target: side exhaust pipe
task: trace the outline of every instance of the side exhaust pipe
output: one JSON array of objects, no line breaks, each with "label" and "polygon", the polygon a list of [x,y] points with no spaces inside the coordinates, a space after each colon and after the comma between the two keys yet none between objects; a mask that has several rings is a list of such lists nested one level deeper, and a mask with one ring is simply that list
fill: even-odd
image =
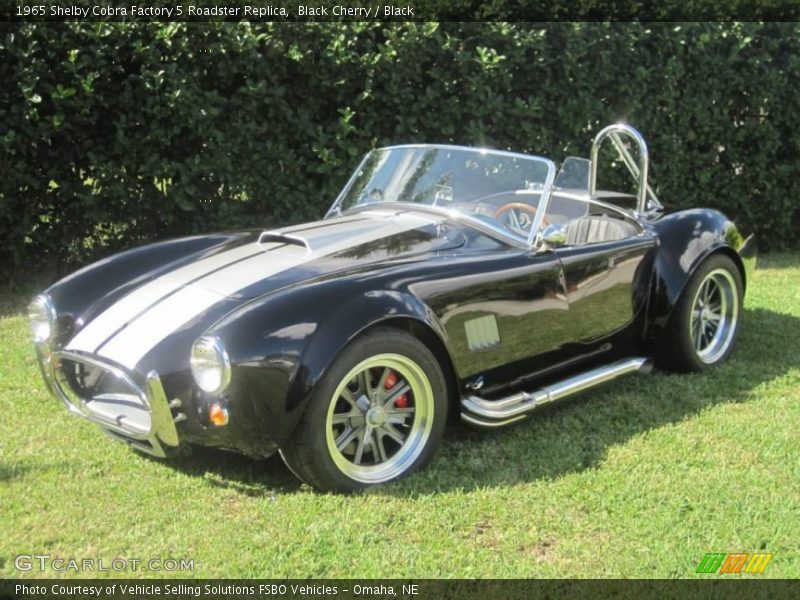
[{"label": "side exhaust pipe", "polygon": [[622,360],[581,373],[532,392],[521,392],[496,400],[489,400],[473,395],[462,399],[462,420],[475,426],[491,428],[507,425],[523,419],[532,411],[543,405],[581,392],[630,373],[649,373],[652,369],[652,360],[642,357],[636,357]]}]

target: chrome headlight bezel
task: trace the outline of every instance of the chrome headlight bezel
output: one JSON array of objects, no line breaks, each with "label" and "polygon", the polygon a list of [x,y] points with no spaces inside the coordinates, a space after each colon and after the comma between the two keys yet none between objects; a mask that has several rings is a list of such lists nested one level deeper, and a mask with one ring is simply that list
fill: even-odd
[{"label": "chrome headlight bezel", "polygon": [[30,336],[33,342],[38,345],[51,343],[56,333],[56,329],[57,313],[51,298],[46,294],[40,294],[33,299],[28,307],[28,317],[30,329]]},{"label": "chrome headlight bezel", "polygon": [[202,336],[193,342],[190,358],[190,366],[195,383],[203,391],[209,394],[218,396],[226,390],[231,381],[231,364],[229,356],[221,339],[216,336]]}]

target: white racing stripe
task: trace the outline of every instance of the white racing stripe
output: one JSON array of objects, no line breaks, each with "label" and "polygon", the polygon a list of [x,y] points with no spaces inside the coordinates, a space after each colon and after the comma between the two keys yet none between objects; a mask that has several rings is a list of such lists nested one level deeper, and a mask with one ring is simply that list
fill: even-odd
[{"label": "white racing stripe", "polygon": [[[156,345],[218,302],[263,279],[351,247],[391,235],[395,235],[430,223],[431,219],[409,215],[395,216],[390,218],[370,219],[370,227],[352,227],[354,235],[333,235],[337,225],[316,230],[298,231],[295,235],[311,239],[310,246],[318,249],[310,252],[301,247],[274,243],[264,244],[252,243],[202,260],[159,278],[134,291],[93,320],[68,344],[67,349],[76,349],[99,354],[131,369]],[[259,248],[269,250],[247,258],[248,254],[258,253]],[[342,230],[350,229],[346,222],[342,222]]]},{"label": "white racing stripe", "polygon": [[190,285],[170,296],[136,319],[132,325],[126,328],[100,349],[99,354],[132,369],[142,356],[151,350],[160,340],[179,329],[194,317],[219,302],[225,299],[225,296],[209,290]]},{"label": "white racing stripe", "polygon": [[260,248],[252,243],[226,251],[218,253],[185,266],[143,285],[124,297],[93,320],[72,339],[67,346],[66,350],[76,350],[93,353],[109,336],[127,325],[129,321],[137,316],[161,299],[179,289],[191,281],[207,273],[258,252]]}]

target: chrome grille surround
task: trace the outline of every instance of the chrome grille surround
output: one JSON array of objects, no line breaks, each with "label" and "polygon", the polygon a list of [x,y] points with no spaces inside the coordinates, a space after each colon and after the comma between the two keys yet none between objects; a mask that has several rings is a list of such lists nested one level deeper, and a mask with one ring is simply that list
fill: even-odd
[{"label": "chrome grille surround", "polygon": [[95,423],[113,438],[127,443],[136,449],[152,455],[163,457],[167,455],[168,447],[178,447],[179,440],[173,417],[157,371],[150,371],[146,378],[146,387],[139,386],[128,371],[87,354],[67,351],[49,352],[49,348],[37,346],[37,352],[49,389],[63,402],[70,412]]}]

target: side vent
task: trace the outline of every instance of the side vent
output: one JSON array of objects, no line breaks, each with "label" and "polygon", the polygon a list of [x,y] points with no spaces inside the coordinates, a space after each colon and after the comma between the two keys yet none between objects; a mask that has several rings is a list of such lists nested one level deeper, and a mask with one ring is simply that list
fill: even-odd
[{"label": "side vent", "polygon": [[488,315],[483,317],[470,320],[465,323],[465,328],[468,346],[471,351],[477,351],[487,349],[500,344],[500,337],[495,315]]}]

